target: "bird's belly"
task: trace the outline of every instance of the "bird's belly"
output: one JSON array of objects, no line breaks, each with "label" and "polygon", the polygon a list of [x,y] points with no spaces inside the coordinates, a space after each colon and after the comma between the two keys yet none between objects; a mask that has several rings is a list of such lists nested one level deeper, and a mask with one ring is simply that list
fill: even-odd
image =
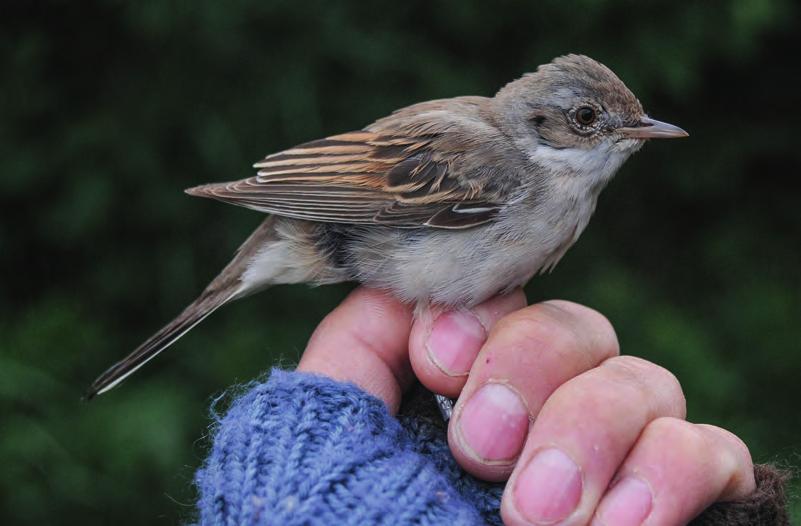
[{"label": "bird's belly", "polygon": [[[403,301],[419,303],[430,303],[451,306],[470,306],[481,302],[498,293],[524,284],[545,263],[554,249],[551,240],[526,236],[514,239],[508,237],[508,230],[499,229],[497,235],[490,226],[464,231],[399,231],[393,236],[377,238],[374,243],[365,243],[352,260],[360,262],[356,279],[368,285],[390,290]],[[370,248],[389,242],[392,250],[371,250]]]}]

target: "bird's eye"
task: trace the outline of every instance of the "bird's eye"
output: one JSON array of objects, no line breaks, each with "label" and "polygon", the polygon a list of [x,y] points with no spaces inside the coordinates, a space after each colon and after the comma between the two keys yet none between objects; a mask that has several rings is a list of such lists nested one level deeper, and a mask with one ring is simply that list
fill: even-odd
[{"label": "bird's eye", "polygon": [[596,121],[597,117],[596,110],[588,106],[584,106],[577,109],[575,113],[575,118],[578,123],[583,126],[587,126],[591,125]]}]

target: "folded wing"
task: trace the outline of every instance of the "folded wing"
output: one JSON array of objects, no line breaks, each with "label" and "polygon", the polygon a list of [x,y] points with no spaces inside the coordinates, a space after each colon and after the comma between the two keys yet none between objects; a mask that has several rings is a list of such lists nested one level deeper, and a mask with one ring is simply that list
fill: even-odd
[{"label": "folded wing", "polygon": [[206,197],[276,215],[313,221],[358,224],[382,224],[403,228],[424,227],[459,229],[468,228],[492,220],[498,211],[498,205],[489,201],[483,188],[454,172],[450,158],[437,153],[435,135],[408,136],[358,131],[309,142],[269,156],[253,166],[259,170],[256,176],[234,182],[204,185],[187,190],[188,194]]}]

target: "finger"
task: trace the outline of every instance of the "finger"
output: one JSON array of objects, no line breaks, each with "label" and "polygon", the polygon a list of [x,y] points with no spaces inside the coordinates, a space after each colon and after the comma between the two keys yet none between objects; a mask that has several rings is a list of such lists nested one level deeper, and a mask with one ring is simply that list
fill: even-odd
[{"label": "finger", "polygon": [[457,397],[467,378],[468,372],[486,339],[489,332],[499,319],[509,313],[527,306],[525,296],[520,288],[508,294],[499,295],[470,309],[460,309],[441,312],[422,311],[414,321],[409,344],[409,352],[412,366],[418,379],[431,391],[451,397]]},{"label": "finger", "polygon": [[647,518],[649,526],[664,526],[687,523],[714,502],[721,500],[734,500],[746,497],[755,491],[754,471],[750,453],[744,443],[732,433],[714,426],[693,424],[674,418],[659,418],[648,425],[620,469],[615,481],[602,500],[597,510],[592,526],[625,526],[642,524]]},{"label": "finger", "polygon": [[449,442],[455,458],[470,473],[487,480],[502,480],[508,478],[526,439],[530,420],[534,419],[549,396],[562,384],[575,376],[596,366],[605,359],[618,353],[617,340],[610,323],[596,311],[568,302],[554,301],[535,305],[508,315],[496,324],[473,366],[468,380],[457,402],[449,428]]},{"label": "finger", "polygon": [[340,381],[351,382],[384,401],[393,414],[398,411],[403,390],[412,380],[413,376],[408,357],[408,341],[412,317],[411,308],[383,292],[366,288],[358,288],[322,321],[313,334],[296,370],[324,375]]},{"label": "finger", "polygon": [[506,487],[502,503],[502,515],[507,526],[536,523],[586,524],[590,519],[609,483],[643,429],[653,420],[662,416],[685,417],[685,402],[679,383],[668,370],[646,361],[629,355],[608,359],[601,366],[586,372],[562,385],[546,402],[531,429],[522,454]]}]

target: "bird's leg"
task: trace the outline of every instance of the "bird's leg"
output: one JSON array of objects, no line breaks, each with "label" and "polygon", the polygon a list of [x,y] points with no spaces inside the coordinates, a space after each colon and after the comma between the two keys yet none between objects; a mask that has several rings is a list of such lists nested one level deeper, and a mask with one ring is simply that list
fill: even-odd
[{"label": "bird's leg", "polygon": [[434,394],[434,397],[441,415],[443,419],[446,423],[450,420],[453,410],[454,405],[454,401],[447,397],[438,394]]}]

